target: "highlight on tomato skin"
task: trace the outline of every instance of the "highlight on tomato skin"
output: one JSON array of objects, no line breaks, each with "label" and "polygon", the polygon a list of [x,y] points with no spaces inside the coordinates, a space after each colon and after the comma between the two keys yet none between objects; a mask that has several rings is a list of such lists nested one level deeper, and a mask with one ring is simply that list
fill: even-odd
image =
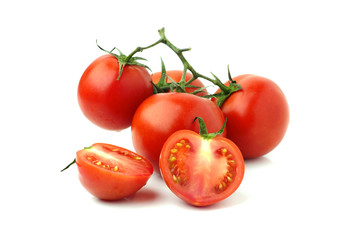
[{"label": "highlight on tomato skin", "polygon": [[165,143],[162,149],[160,159],[160,168],[161,174],[168,188],[178,197],[189,204],[195,206],[206,206],[214,204],[227,198],[237,190],[243,180],[245,168],[244,160],[240,151],[236,145],[228,139],[220,136],[217,136],[209,140],[203,138],[195,132],[188,130],[180,130],[171,135]]},{"label": "highlight on tomato skin", "polygon": [[145,186],[153,171],[152,164],[146,159],[130,150],[109,144],[101,143],[94,143],[91,147],[82,149],[76,153],[76,163],[78,167],[79,175],[79,179],[81,183],[87,191],[96,197],[103,200],[117,200],[122,199],[134,194],[144,186]]}]

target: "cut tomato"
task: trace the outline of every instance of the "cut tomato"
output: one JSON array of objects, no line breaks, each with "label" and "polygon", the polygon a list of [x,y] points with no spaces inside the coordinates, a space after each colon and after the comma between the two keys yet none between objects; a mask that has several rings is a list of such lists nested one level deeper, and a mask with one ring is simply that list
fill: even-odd
[{"label": "cut tomato", "polygon": [[152,164],[146,159],[135,153],[123,148],[108,144],[101,143],[97,143],[76,153],[76,163],[78,167],[80,181],[85,188],[88,191],[99,199],[108,200],[117,200],[131,195],[135,193],[146,184],[153,171]]},{"label": "cut tomato", "polygon": [[226,138],[218,136],[209,138],[202,136],[195,132],[188,130],[180,130],[171,135],[165,143],[161,151],[160,164],[161,174],[167,185],[173,193],[183,200],[192,205],[199,206],[204,206],[216,203],[230,196],[239,186],[242,181],[244,174],[244,161],[241,152],[235,144]]}]

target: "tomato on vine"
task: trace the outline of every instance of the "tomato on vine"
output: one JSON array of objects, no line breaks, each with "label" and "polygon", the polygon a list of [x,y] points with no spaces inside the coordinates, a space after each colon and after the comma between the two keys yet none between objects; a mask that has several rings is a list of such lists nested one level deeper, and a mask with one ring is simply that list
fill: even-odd
[{"label": "tomato on vine", "polygon": [[98,58],[89,65],[81,77],[78,87],[78,103],[83,113],[91,122],[100,127],[109,130],[114,130],[118,131],[126,128],[131,125],[131,121],[135,111],[142,101],[153,94],[153,87],[150,75],[145,65],[139,63],[135,60],[142,60],[141,58],[133,57],[127,57],[120,52],[119,56],[112,51],[107,51],[99,47],[108,53]]},{"label": "tomato on vine", "polygon": [[[279,86],[269,79],[260,76],[249,74],[244,74],[231,79],[241,86],[241,90],[234,92],[220,106],[228,121],[227,124],[228,131],[226,136],[235,143],[240,149],[245,159],[259,157],[268,153],[276,147],[282,140],[286,132],[289,122],[289,107],[285,96]],[[229,86],[230,81],[224,85]],[[219,94],[220,88],[217,92]]]}]

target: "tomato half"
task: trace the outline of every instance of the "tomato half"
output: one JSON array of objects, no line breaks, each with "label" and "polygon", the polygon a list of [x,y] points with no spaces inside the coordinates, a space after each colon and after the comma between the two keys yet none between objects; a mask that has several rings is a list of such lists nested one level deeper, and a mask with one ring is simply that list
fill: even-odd
[{"label": "tomato half", "polygon": [[141,156],[135,153],[123,148],[108,144],[100,143],[95,143],[91,147],[78,151],[76,155],[76,163],[78,167],[80,181],[87,191],[98,198],[105,200],[117,200],[131,195],[135,193],[146,184],[153,172],[153,168],[150,162]]},{"label": "tomato half", "polygon": [[[240,149],[245,158],[255,158],[266,154],[275,148],[282,140],[286,132],[289,122],[289,107],[285,96],[281,89],[272,81],[266,78],[249,74],[237,76],[232,79],[241,85],[242,89],[231,94],[229,98],[224,102],[221,108],[227,119],[227,138],[231,139]],[[229,85],[228,81],[225,85]]]},{"label": "tomato half", "polygon": [[78,87],[78,102],[81,109],[85,116],[92,122],[102,128],[110,130],[121,130],[130,126],[132,118],[137,108],[142,101],[153,94],[153,87],[150,75],[144,67],[136,65],[125,65],[121,77],[117,80],[119,73],[119,66],[118,59],[109,53],[98,58],[90,64],[81,77]]},{"label": "tomato half", "polygon": [[[172,80],[176,82],[180,82],[182,78],[183,72],[184,71],[176,70],[169,70],[167,71],[166,72],[167,76],[169,76]],[[192,85],[200,88],[196,88],[189,87],[185,88],[186,92],[190,93],[193,92],[198,89],[206,86],[198,79],[193,80],[190,85]],[[151,75],[152,81],[156,84],[158,83],[161,77],[162,72],[157,72]],[[187,82],[194,76],[189,72],[187,72],[185,76],[185,82]],[[208,93],[206,89],[203,90],[203,91],[196,94],[196,95],[201,96],[207,95]],[[172,81],[168,78],[166,79],[167,83],[170,83]]]},{"label": "tomato half", "polygon": [[162,176],[167,185],[173,193],[183,200],[192,205],[199,206],[204,206],[216,203],[230,196],[239,186],[242,181],[244,174],[244,161],[241,152],[235,144],[226,138],[218,136],[210,140],[202,138],[199,134],[188,130],[181,130],[171,135],[165,143],[161,151],[160,166]]},{"label": "tomato half", "polygon": [[[196,116],[203,118],[210,132],[214,132],[220,129],[225,119],[221,109],[212,101],[187,93],[163,93],[156,94],[148,98],[140,105],[135,114],[133,119],[131,131],[133,144],[135,151],[150,160],[153,164],[155,171],[159,172],[159,158],[162,146],[171,134],[179,130],[188,129],[199,133],[199,128],[198,124],[193,122]],[[222,135],[226,137],[226,129]]]}]

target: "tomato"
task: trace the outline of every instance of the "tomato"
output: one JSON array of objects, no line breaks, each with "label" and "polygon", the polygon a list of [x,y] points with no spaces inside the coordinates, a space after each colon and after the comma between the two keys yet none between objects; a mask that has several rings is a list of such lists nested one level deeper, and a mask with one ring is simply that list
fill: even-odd
[{"label": "tomato", "polygon": [[146,184],[153,172],[153,168],[150,162],[141,156],[126,149],[109,144],[97,143],[90,147],[79,151],[76,154],[76,163],[78,167],[80,182],[88,192],[100,199],[107,200],[117,200],[131,195],[135,193]]},{"label": "tomato", "polygon": [[[160,93],[147,98],[139,107],[135,113],[131,127],[133,146],[137,152],[152,162],[156,172],[159,172],[159,157],[162,146],[171,134],[179,130],[188,129],[199,133],[199,126],[193,122],[195,117],[200,117],[204,119],[209,131],[215,131],[220,129],[225,119],[221,110],[216,104],[209,100],[187,93]],[[226,137],[226,129],[222,135]]]},{"label": "tomato", "polygon": [[210,205],[220,201],[230,196],[239,186],[243,179],[245,167],[244,160],[240,151],[233,142],[226,138],[218,136],[211,139],[205,139],[195,132],[188,130],[180,130],[171,135],[167,140],[162,148],[160,160],[160,167],[162,176],[169,189],[177,196],[191,205],[202,206]]},{"label": "tomato", "polygon": [[[279,144],[285,135],[289,121],[289,107],[285,96],[281,89],[272,81],[264,77],[248,74],[239,76],[232,78],[240,85],[242,89],[231,94],[229,98],[224,102],[221,108],[227,119],[227,137],[235,143],[240,149],[245,158],[255,158],[267,154]],[[226,85],[230,85],[227,81]]]},{"label": "tomato", "polygon": [[150,75],[144,67],[136,65],[125,65],[119,80],[117,80],[119,73],[119,63],[117,58],[109,53],[98,58],[90,64],[81,77],[78,87],[78,102],[83,113],[89,120],[100,127],[110,130],[121,130],[130,126],[132,118],[137,108],[142,101],[153,94],[153,88]]},{"label": "tomato", "polygon": [[[176,82],[180,82],[182,78],[183,72],[184,71],[176,70],[168,70],[170,71],[166,71],[167,76],[169,76],[172,80]],[[190,93],[203,87],[205,87],[203,83],[198,79],[193,80],[190,85],[192,85],[198,87],[200,88],[197,88],[187,87],[185,88],[186,92]],[[161,77],[162,72],[157,72],[151,75],[152,81],[156,84],[158,83]],[[187,82],[194,76],[189,72],[187,72],[185,76],[185,82]],[[196,95],[201,96],[207,95],[208,93],[206,89],[203,89],[203,91],[196,94]],[[168,78],[166,79],[167,83],[170,83],[172,81]]]}]

